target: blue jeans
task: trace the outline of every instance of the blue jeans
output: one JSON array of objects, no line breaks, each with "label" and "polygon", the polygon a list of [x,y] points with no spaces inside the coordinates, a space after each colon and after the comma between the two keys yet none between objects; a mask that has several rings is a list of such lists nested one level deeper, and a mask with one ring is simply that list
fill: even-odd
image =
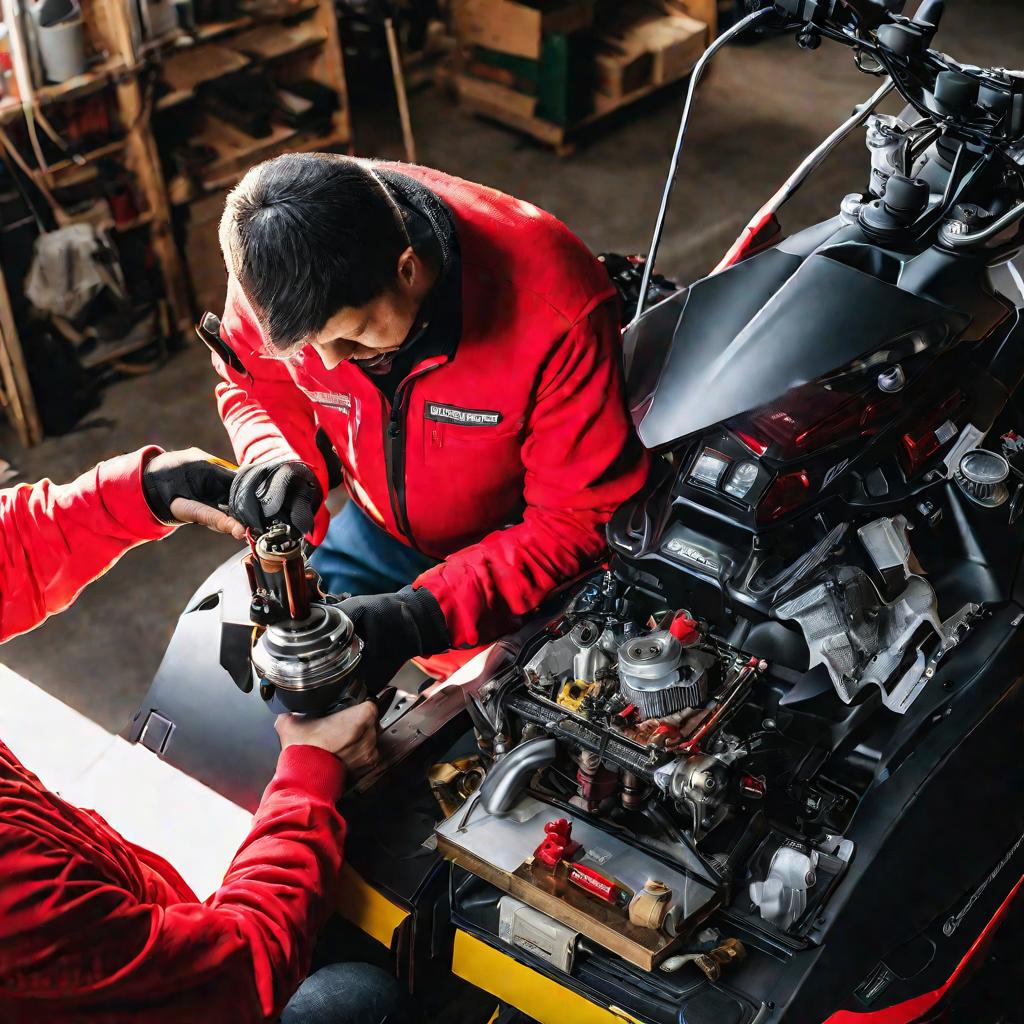
[{"label": "blue jeans", "polygon": [[323,579],[324,589],[331,594],[369,595],[394,592],[409,584],[423,572],[438,563],[394,538],[370,520],[354,502],[348,501],[339,513],[332,518],[323,542],[311,558],[311,564]]},{"label": "blue jeans", "polygon": [[408,1000],[394,977],[382,969],[367,963],[336,963],[320,968],[305,980],[287,1005],[280,1019],[280,1024],[405,1024],[412,1019],[408,1012]]}]

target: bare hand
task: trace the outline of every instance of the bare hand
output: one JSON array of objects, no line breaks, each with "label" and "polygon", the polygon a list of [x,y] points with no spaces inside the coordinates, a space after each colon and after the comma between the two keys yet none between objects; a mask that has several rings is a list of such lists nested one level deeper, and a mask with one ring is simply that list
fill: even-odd
[{"label": "bare hand", "polygon": [[278,715],[275,725],[283,750],[292,745],[309,745],[323,748],[338,757],[352,774],[362,774],[376,766],[378,761],[377,740],[377,710],[373,702],[367,701],[353,707],[321,718],[311,718],[290,714]]},{"label": "bare hand", "polygon": [[200,525],[217,532],[230,535],[236,540],[242,542],[246,541],[246,529],[243,524],[219,509],[190,498],[176,498],[169,504],[170,511],[175,520],[181,523],[192,523]]}]

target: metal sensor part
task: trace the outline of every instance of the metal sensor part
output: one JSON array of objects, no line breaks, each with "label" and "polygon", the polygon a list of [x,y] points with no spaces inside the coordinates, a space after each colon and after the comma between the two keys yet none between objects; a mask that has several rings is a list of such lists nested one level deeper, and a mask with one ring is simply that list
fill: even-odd
[{"label": "metal sensor part", "polygon": [[315,574],[308,573],[303,556],[301,538],[288,526],[276,525],[255,540],[246,563],[252,597],[250,613],[254,625],[265,627],[251,649],[251,663],[264,699],[287,711],[314,715],[326,713],[365,699],[365,688],[354,673],[361,659],[362,643],[347,615],[336,605],[318,595]]}]

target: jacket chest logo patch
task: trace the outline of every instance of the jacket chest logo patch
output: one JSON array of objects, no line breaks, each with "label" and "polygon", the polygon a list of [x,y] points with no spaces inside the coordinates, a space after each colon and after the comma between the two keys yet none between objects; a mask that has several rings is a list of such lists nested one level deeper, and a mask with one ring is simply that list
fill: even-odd
[{"label": "jacket chest logo patch", "polygon": [[337,409],[344,413],[350,413],[352,404],[352,396],[346,393],[342,393],[312,390],[299,386],[303,394],[313,403]]},{"label": "jacket chest logo patch", "polygon": [[470,426],[494,426],[502,421],[502,413],[495,411],[462,408],[431,401],[426,401],[424,414],[426,419],[441,422]]}]

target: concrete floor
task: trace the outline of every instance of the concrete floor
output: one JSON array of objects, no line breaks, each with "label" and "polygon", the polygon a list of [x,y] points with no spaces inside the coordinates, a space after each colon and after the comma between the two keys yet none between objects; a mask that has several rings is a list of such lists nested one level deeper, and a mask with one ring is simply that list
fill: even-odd
[{"label": "concrete floor", "polygon": [[[828,43],[812,54],[800,50],[787,38],[723,52],[701,94],[683,160],[659,269],[687,281],[708,272],[744,224],[806,152],[874,88],[872,80],[855,71],[849,52]],[[570,158],[562,159],[504,129],[465,117],[445,98],[430,91],[413,97],[412,110],[422,162],[526,198],[558,215],[596,251],[640,252],[647,248],[681,104],[679,92],[659,97],[626,115]],[[7,643],[0,655],[5,663],[109,729],[120,730],[146,690],[184,603],[209,572],[236,548],[232,542],[196,528],[184,528],[164,542],[133,551],[88,590],[71,609],[30,634]],[[120,382],[106,391],[101,408],[77,432],[25,452],[6,434],[0,436],[0,452],[13,461],[26,481],[44,476],[65,481],[107,456],[152,442],[171,448],[196,445],[223,456],[230,452],[212,402],[213,375],[203,350],[191,346],[155,374]],[[1023,61],[1024,13],[1017,0],[959,0],[951,5],[939,41],[962,61],[1018,67]],[[843,195],[863,185],[868,167],[861,136],[853,137],[786,211],[787,229],[831,215]],[[399,152],[393,110],[355,111],[356,142],[362,154],[395,157]]]}]

